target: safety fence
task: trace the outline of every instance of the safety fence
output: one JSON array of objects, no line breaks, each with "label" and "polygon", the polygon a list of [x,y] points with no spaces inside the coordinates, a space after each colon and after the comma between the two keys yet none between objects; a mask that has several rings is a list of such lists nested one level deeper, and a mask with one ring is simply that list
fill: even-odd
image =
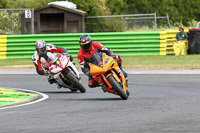
[{"label": "safety fence", "polygon": [[[170,31],[168,32],[121,32],[99,33],[89,33],[93,40],[93,41],[97,41],[101,43],[106,47],[111,49],[115,54],[122,55],[163,55],[174,54],[169,47],[174,40],[175,42],[175,34],[179,31]],[[34,53],[35,49],[35,42],[38,40],[44,40],[48,43],[54,44],[58,47],[63,47],[67,49],[69,53],[76,57],[78,52],[80,48],[79,43],[79,37],[86,33],[72,33],[70,34],[46,34],[24,35],[8,35],[0,36],[0,59],[19,58],[31,58]]]}]

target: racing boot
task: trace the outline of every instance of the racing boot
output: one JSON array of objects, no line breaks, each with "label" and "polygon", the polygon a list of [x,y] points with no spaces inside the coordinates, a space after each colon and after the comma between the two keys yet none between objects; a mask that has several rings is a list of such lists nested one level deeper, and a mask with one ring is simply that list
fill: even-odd
[{"label": "racing boot", "polygon": [[70,57],[70,61],[72,62],[74,58],[71,54]]},{"label": "racing boot", "polygon": [[52,75],[49,75],[48,77],[48,81],[51,85],[52,84],[56,82],[54,78],[53,79]]},{"label": "racing boot", "polygon": [[57,83],[55,83],[58,89],[62,88],[62,86],[56,82]]},{"label": "racing boot", "polygon": [[123,73],[126,80],[126,85],[128,88],[128,74],[121,68],[120,68],[122,72]]},{"label": "racing boot", "polygon": [[126,79],[128,76],[128,74],[121,68],[120,68],[122,71]]},{"label": "racing boot", "polygon": [[107,92],[105,88],[106,87],[101,86],[101,90],[102,89],[104,93]]},{"label": "racing boot", "polygon": [[123,73],[126,79],[128,76],[128,75],[122,68],[122,60],[120,56],[116,56],[115,60],[117,61],[119,67]]}]

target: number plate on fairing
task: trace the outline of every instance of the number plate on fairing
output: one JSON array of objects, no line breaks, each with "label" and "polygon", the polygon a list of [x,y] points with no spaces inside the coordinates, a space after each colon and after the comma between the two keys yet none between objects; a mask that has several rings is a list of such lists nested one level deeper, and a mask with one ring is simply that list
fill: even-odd
[{"label": "number plate on fairing", "polygon": [[106,58],[105,63],[106,64],[109,62],[110,58]]}]

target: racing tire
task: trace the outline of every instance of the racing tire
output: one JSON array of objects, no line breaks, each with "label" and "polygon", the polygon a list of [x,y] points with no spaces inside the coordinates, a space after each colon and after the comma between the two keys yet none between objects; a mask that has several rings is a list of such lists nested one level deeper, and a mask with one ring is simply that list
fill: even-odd
[{"label": "racing tire", "polygon": [[127,93],[126,93],[128,97],[130,94],[130,93],[127,89]]},{"label": "racing tire", "polygon": [[71,72],[68,72],[66,75],[66,76],[72,83],[81,93],[85,93],[86,91],[85,87],[78,81],[79,80],[75,78]]},{"label": "racing tire", "polygon": [[128,99],[128,95],[125,93],[123,89],[115,79],[112,75],[107,78],[109,82],[112,86],[113,88],[118,94],[121,98],[121,99],[126,100]]}]

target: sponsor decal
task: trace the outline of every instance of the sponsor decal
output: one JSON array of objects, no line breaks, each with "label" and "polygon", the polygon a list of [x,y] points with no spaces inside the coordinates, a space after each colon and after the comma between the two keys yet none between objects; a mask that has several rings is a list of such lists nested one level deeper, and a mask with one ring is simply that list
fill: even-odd
[{"label": "sponsor decal", "polygon": [[57,59],[56,64],[58,64],[59,66],[60,63]]},{"label": "sponsor decal", "polygon": [[110,58],[106,58],[105,63],[106,64],[109,62]]}]

